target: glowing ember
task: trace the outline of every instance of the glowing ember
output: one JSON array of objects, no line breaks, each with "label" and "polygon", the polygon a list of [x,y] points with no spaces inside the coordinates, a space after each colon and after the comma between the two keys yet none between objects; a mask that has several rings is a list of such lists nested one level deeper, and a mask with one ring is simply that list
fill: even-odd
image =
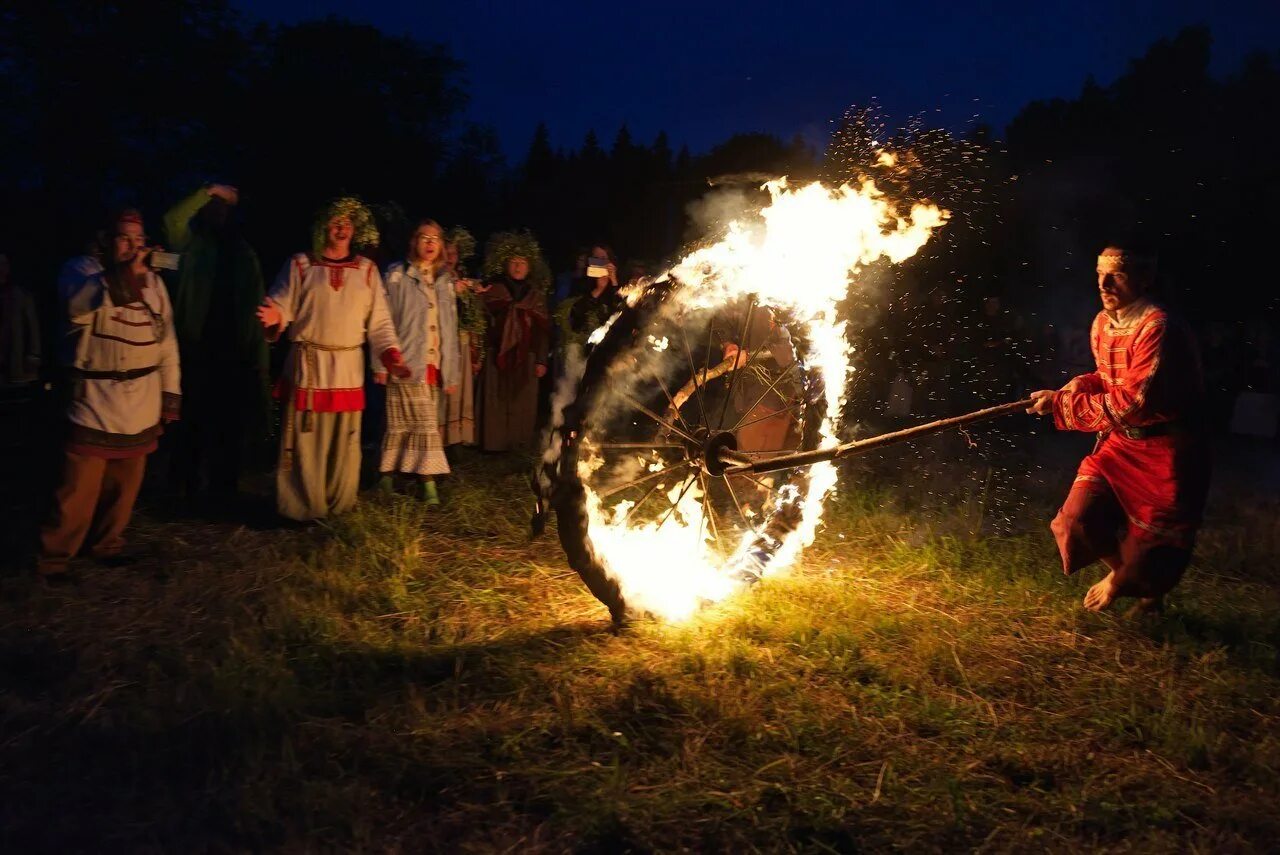
[{"label": "glowing ember", "polygon": [[[836,306],[846,295],[853,276],[866,265],[882,257],[897,263],[916,253],[949,215],[935,206],[916,203],[904,217],[871,181],[833,188],[814,183],[793,189],[784,179],[764,185],[771,198],[755,218],[731,222],[722,241],[690,253],[669,272],[683,284],[674,297],[686,309],[716,308],[752,294],[759,305],[788,312],[804,329],[810,348],[806,362],[823,373],[828,416],[821,427],[822,447],[837,444],[838,424],[851,365],[844,323],[837,318]],[[657,522],[630,520],[631,500],[611,503],[587,489],[590,540],[608,572],[618,581],[628,604],[671,620],[687,618],[705,601],[719,601],[742,585],[742,576],[729,569],[749,566],[753,572],[772,573],[792,563],[815,536],[824,500],[835,487],[838,472],[830,462],[812,465],[801,491],[789,485],[778,492],[778,503],[803,508],[799,528],[790,535],[766,565],[751,564],[751,546],[757,535],[747,532],[728,561],[714,550],[702,500],[705,482],[695,469],[672,466],[670,479],[661,484],[671,507]],[[578,461],[583,482],[603,464],[599,457],[586,452]],[[641,458],[636,467],[660,472],[662,464]],[[649,337],[650,348],[664,350],[668,342]],[[593,342],[604,338],[604,326],[590,337]]]}]

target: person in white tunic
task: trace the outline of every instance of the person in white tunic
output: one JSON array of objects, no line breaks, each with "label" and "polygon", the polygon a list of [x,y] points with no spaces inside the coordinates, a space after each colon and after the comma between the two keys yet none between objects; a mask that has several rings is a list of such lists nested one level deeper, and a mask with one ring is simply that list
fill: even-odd
[{"label": "person in white tunic", "polygon": [[365,404],[363,347],[367,344],[373,360],[399,379],[409,375],[387,307],[381,276],[373,261],[352,251],[354,247],[377,245],[377,231],[369,210],[357,199],[341,198],[330,204],[317,220],[312,252],[296,254],[286,262],[257,314],[272,342],[286,332],[291,344],[278,390],[286,402],[277,475],[277,507],[282,516],[301,521],[316,519],[348,510],[356,503],[360,469],[360,421]]},{"label": "person in white tunic", "polygon": [[64,470],[51,515],[42,528],[38,572],[49,580],[67,578],[68,564],[85,545],[94,557],[108,561],[124,559],[125,532],[143,479],[147,455],[156,449],[163,423],[177,420],[180,407],[180,369],[171,302],[161,278],[147,266],[150,251],[140,214],[127,209],[112,218],[106,250],[107,268],[68,285],[63,293],[74,353],[69,370],[73,384],[68,414],[70,429],[64,455]]},{"label": "person in white tunic", "polygon": [[374,371],[374,381],[386,385],[386,429],[382,443],[381,486],[386,492],[392,490],[396,473],[416,476],[421,482],[421,496],[429,506],[440,504],[434,476],[449,473],[439,421],[440,391],[456,395],[459,382],[459,347],[453,275],[444,267],[444,233],[437,222],[427,219],[420,221],[411,235],[407,260],[389,265],[385,278],[388,307],[411,375],[403,379],[389,379],[386,372]]}]

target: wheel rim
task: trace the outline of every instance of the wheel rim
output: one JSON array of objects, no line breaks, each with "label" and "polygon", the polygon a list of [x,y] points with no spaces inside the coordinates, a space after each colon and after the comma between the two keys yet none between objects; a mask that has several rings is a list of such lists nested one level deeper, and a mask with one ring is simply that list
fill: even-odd
[{"label": "wheel rim", "polygon": [[[796,470],[779,477],[725,476],[725,464],[818,447],[818,425],[825,413],[820,371],[806,363],[806,343],[782,317],[776,326],[785,331],[791,362],[783,367],[772,354],[763,355],[767,342],[752,342],[751,317],[758,311],[775,312],[745,298],[745,308],[724,305],[692,312],[671,309],[670,284],[656,286],[615,318],[593,347],[575,393],[575,408],[559,435],[561,492],[580,497],[586,508],[582,549],[565,549],[579,573],[618,577],[617,539],[678,541],[683,536],[692,572],[703,575],[702,589],[685,585],[671,597],[633,578],[621,584],[621,598],[634,608],[678,618],[703,601],[721,598],[727,589],[751,584],[765,574],[786,546],[804,512],[799,499],[806,491],[808,471]],[[735,339],[747,354],[744,361],[716,376],[717,315],[727,311],[743,318],[725,338]],[[739,439],[747,429],[768,422],[789,424],[788,441],[776,448],[741,451]],[[581,512],[571,507],[569,529],[583,524]],[[565,541],[565,512],[561,501],[561,539]],[[657,346],[666,333],[667,347]],[[689,329],[702,332],[691,340]],[[754,381],[752,394],[743,390]]]}]

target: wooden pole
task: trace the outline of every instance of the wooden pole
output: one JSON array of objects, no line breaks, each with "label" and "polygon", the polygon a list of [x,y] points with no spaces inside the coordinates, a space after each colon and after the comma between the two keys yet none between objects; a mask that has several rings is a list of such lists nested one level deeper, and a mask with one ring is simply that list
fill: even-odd
[{"label": "wooden pole", "polygon": [[735,463],[725,468],[724,475],[774,472],[855,455],[888,445],[910,440],[1025,410],[1032,405],[1033,400],[1029,398],[965,414],[918,425],[909,428],[827,448],[801,452],[748,463]]}]

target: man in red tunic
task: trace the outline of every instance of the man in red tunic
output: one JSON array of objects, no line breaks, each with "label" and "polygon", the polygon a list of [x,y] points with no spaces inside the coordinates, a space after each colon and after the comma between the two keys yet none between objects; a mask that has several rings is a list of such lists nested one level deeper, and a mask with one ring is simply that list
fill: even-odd
[{"label": "man in red tunic", "polygon": [[1192,333],[1147,296],[1155,275],[1155,259],[1134,245],[1109,245],[1098,258],[1097,275],[1103,309],[1093,321],[1090,340],[1097,370],[1074,378],[1063,389],[1033,392],[1030,413],[1053,416],[1057,429],[1096,432],[1099,436],[1093,452],[1083,459],[1067,499],[1051,525],[1067,575],[1100,560],[1111,572],[1087,592],[1083,606],[1096,612],[1107,608],[1118,596],[1138,597],[1140,610],[1160,610],[1164,595],[1178,583],[1189,561],[1208,488],[1210,468],[1207,441],[1200,426],[1204,392],[1199,356]]}]

